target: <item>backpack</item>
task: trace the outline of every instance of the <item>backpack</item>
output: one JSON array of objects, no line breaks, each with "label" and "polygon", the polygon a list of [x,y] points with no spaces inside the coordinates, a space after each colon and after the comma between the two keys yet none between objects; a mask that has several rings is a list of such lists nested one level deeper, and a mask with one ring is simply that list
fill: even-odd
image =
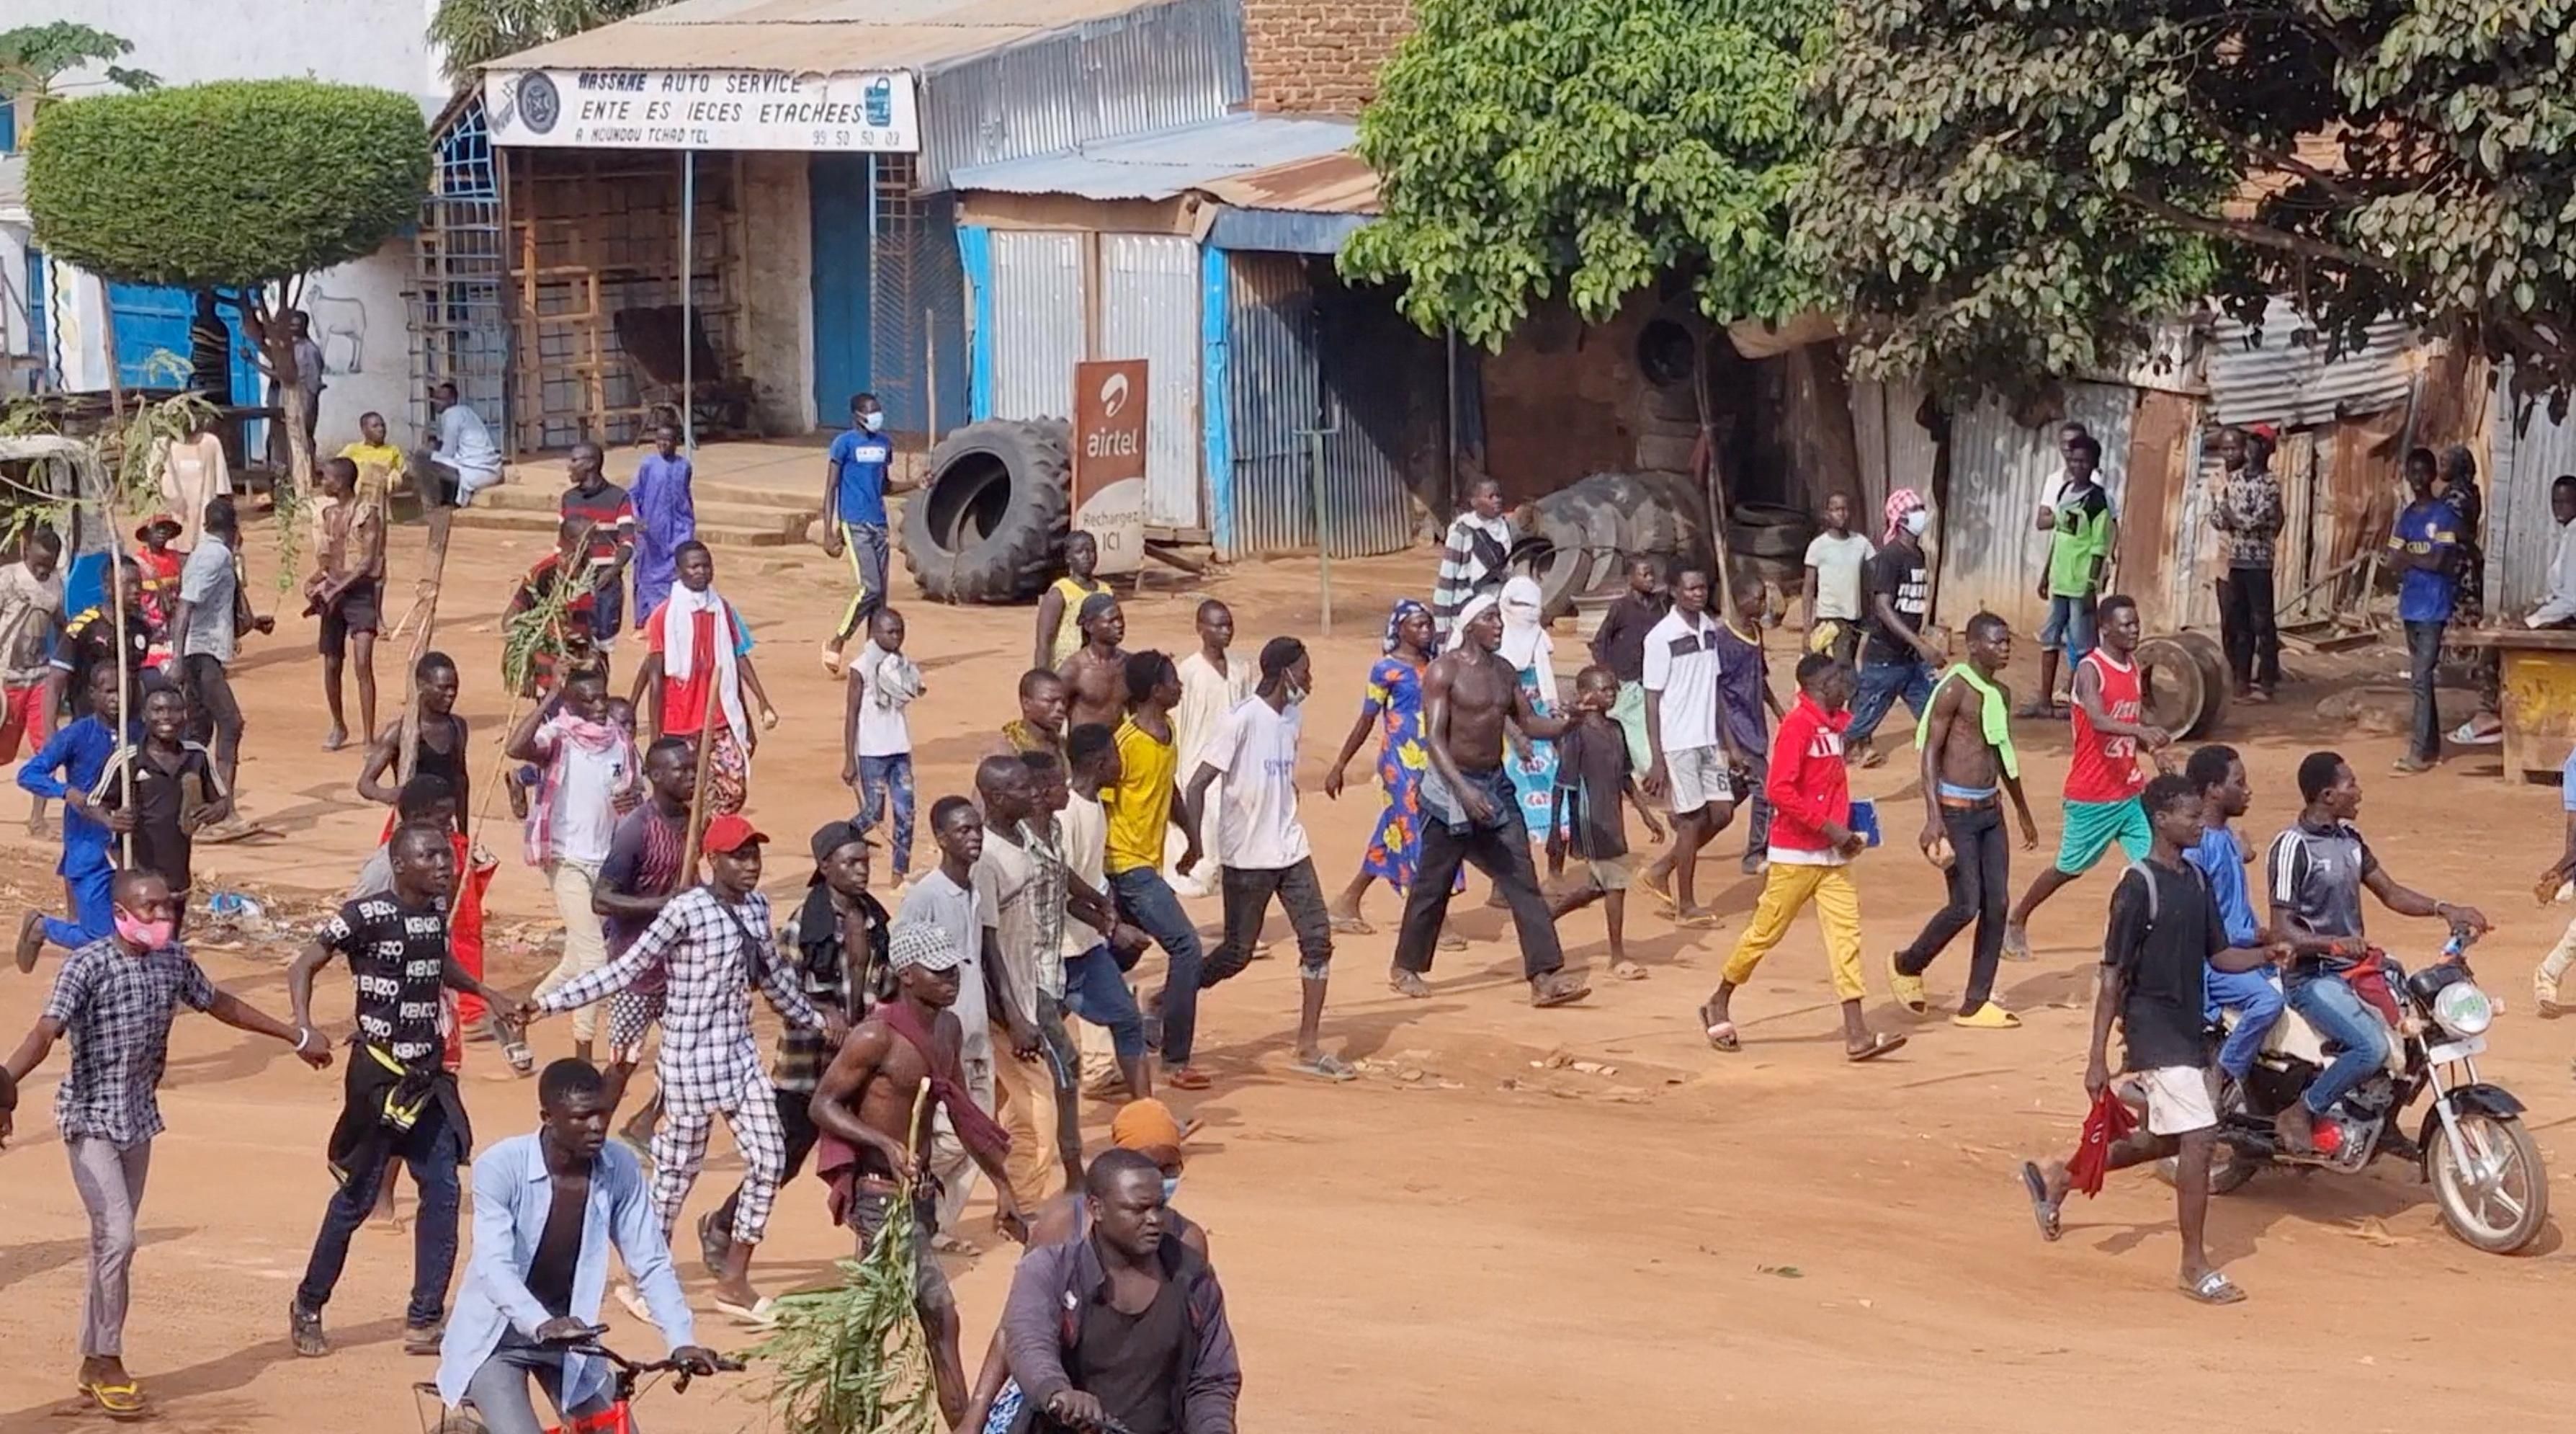
[{"label": "backpack", "polygon": [[[2152,933],[2159,917],[2159,897],[2157,883],[2149,862],[2141,859],[2129,862],[2127,870],[2140,876],[2145,885],[2147,914],[2146,932]],[[2186,859],[2185,867],[2206,894],[2207,888],[2207,877],[2197,865]]]}]

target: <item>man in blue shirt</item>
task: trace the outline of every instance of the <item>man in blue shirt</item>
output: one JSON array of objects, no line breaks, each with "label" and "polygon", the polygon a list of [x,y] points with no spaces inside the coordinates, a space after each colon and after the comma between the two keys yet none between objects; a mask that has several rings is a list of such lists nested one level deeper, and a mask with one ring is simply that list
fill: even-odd
[{"label": "man in blue shirt", "polygon": [[488,1434],[541,1434],[527,1382],[534,1375],[565,1426],[607,1412],[615,1395],[605,1362],[566,1347],[583,1343],[598,1321],[612,1243],[639,1288],[672,1357],[698,1375],[715,1373],[715,1355],[695,1343],[693,1316],[676,1274],[638,1160],[630,1150],[606,1140],[610,1112],[598,1070],[577,1059],[551,1063],[539,1077],[540,1130],[499,1142],[474,1160],[473,1249],[469,1273],[442,1338],[436,1387],[449,1409],[471,1400]]},{"label": "man in blue shirt", "polygon": [[[117,832],[133,830],[132,810],[102,811],[93,805],[98,785],[110,759],[120,746],[113,727],[118,673],[114,662],[96,663],[87,672],[87,716],[56,730],[19,770],[16,781],[24,791],[64,801],[63,852],[56,870],[64,878],[70,921],[31,910],[23,917],[14,958],[20,971],[32,971],[46,942],[73,951],[113,931],[111,891],[114,872],[111,854]],[[129,723],[132,740],[140,741],[140,723]],[[128,709],[139,711],[139,700]]]},{"label": "man in blue shirt", "polygon": [[2398,516],[2388,544],[2392,562],[2401,572],[2398,614],[2407,634],[2413,713],[2408,753],[2394,765],[2399,773],[2419,773],[2431,769],[2441,758],[2441,739],[2434,687],[2444,629],[2452,616],[2457,590],[2460,514],[2452,504],[2434,496],[2436,460],[2430,449],[2419,447],[2408,452],[2403,471],[2412,501]]},{"label": "man in blue shirt", "polygon": [[850,399],[851,428],[836,438],[829,453],[822,520],[825,552],[838,556],[846,547],[858,588],[834,636],[825,645],[821,658],[827,674],[840,675],[842,648],[885,600],[888,568],[888,541],[885,496],[894,450],[892,440],[884,431],[885,416],[876,395],[862,392]]},{"label": "man in blue shirt", "polygon": [[2284,1007],[2284,996],[2271,970],[2260,921],[2251,905],[2246,855],[2229,823],[2250,809],[2250,786],[2240,755],[2231,747],[2210,744],[2191,753],[2184,774],[2202,801],[2202,837],[2184,856],[2206,879],[2223,922],[2229,950],[2211,961],[2205,975],[2206,1016],[2214,1022],[2230,1007],[2238,1011],[2238,1022],[2220,1047],[2217,1063],[2230,1080],[2242,1082]]}]

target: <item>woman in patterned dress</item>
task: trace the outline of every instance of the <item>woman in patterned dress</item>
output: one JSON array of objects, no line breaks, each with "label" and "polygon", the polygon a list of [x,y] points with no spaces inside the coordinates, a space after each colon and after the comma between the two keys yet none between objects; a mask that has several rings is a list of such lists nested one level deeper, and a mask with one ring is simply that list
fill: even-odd
[{"label": "woman in patterned dress", "polygon": [[1419,786],[1428,768],[1421,677],[1431,660],[1434,626],[1429,608],[1410,598],[1398,600],[1389,617],[1382,646],[1383,655],[1371,668],[1362,708],[1324,782],[1326,797],[1337,799],[1343,789],[1343,772],[1376,725],[1383,728],[1377,768],[1385,805],[1358,872],[1330,909],[1334,931],[1345,934],[1374,934],[1360,915],[1360,902],[1372,880],[1384,880],[1400,894],[1409,888],[1419,855],[1421,810]]}]

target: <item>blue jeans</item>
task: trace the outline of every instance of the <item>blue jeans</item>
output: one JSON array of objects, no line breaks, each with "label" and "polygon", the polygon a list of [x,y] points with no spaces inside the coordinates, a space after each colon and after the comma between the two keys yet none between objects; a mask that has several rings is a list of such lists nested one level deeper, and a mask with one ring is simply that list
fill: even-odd
[{"label": "blue jeans", "polygon": [[1203,974],[1203,953],[1196,928],[1157,869],[1141,867],[1112,874],[1109,878],[1121,916],[1147,932],[1168,956],[1166,983],[1159,998],[1162,1063],[1167,1070],[1188,1065],[1193,1048],[1196,1007]]},{"label": "blue jeans", "polygon": [[2041,650],[2062,646],[2069,662],[2079,661],[2097,645],[2097,598],[2091,595],[2076,596],[2054,595],[2049,599],[2049,614],[2039,635]]},{"label": "blue jeans", "polygon": [[1104,943],[1064,963],[1065,982],[1064,1007],[1087,1022],[1107,1028],[1120,1061],[1137,1059],[1146,1048],[1142,1016],[1109,947]]},{"label": "blue jeans", "polygon": [[1932,670],[1920,653],[1909,650],[1897,655],[1878,654],[1865,657],[1859,672],[1852,721],[1844,736],[1847,745],[1868,740],[1900,697],[1917,717],[1927,709],[1934,687]]},{"label": "blue jeans", "polygon": [[83,865],[63,878],[72,919],[44,918],[44,936],[48,942],[66,949],[77,949],[113,931],[112,889],[114,870],[102,854],[96,865]]},{"label": "blue jeans", "polygon": [[2261,971],[2225,972],[2212,968],[2205,971],[2206,1016],[2215,1022],[2224,1009],[2237,1009],[2240,1019],[2219,1048],[2218,1063],[2225,1074],[2241,1082],[2245,1079],[2261,1047],[2285,1006],[2285,996],[2269,975]]},{"label": "blue jeans", "polygon": [[891,806],[891,869],[898,882],[908,875],[914,835],[916,802],[912,760],[908,753],[883,756],[861,756],[857,759],[862,800],[856,823],[862,833],[872,833]]},{"label": "blue jeans", "polygon": [[419,1203],[413,1217],[414,1279],[404,1321],[414,1329],[440,1324],[458,1251],[460,1140],[445,1118],[443,1103],[432,1100],[409,1132],[371,1145],[330,1199],[309,1263],[295,1296],[298,1307],[318,1313],[326,1305],[343,1270],[352,1238],[374,1211],[386,1166],[397,1156],[405,1161],[418,1190]]},{"label": "blue jeans", "polygon": [[2325,1041],[2342,1048],[2302,1097],[2310,1115],[2321,1115],[2386,1062],[2387,1051],[2385,1029],[2381,1020],[2341,978],[2320,973],[2293,977],[2286,991],[2287,1004],[2309,1022]]}]

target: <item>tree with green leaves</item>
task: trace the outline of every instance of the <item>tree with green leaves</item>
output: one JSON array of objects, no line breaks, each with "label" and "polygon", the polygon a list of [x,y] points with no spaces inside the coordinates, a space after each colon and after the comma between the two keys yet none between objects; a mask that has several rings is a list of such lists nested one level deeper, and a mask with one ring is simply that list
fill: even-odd
[{"label": "tree with green leaves", "polygon": [[1425,330],[1448,325],[1470,341],[1496,347],[1536,302],[1561,295],[1585,319],[1607,319],[1631,293],[1677,278],[1689,284],[1711,320],[1780,319],[1808,307],[1818,294],[1789,249],[1789,198],[1810,165],[1810,127],[1801,96],[1829,38],[1832,8],[1826,0],[1420,0],[1418,30],[1400,45],[1382,75],[1380,97],[1361,118],[1359,152],[1379,173],[1384,217],[1354,236],[1340,263],[1354,278],[1404,282],[1401,310]]},{"label": "tree with green leaves", "polygon": [[429,26],[429,39],[441,48],[449,78],[460,85],[471,83],[477,70],[492,60],[668,4],[672,0],[441,0]]},{"label": "tree with green leaves", "polygon": [[429,136],[415,100],[395,92],[307,80],[227,81],[67,100],[51,106],[27,136],[27,200],[37,240],[53,257],[114,281],[234,293],[285,408],[295,498],[311,490],[313,456],[290,328],[281,318],[297,308],[308,275],[369,255],[414,222],[426,193],[430,167]]},{"label": "tree with green leaves", "polygon": [[102,64],[105,79],[124,89],[137,91],[158,87],[158,78],[150,72],[116,64],[135,48],[129,40],[92,27],[67,20],[0,31],[0,100],[31,99],[39,110],[57,98],[53,82],[62,74],[90,64]]},{"label": "tree with green leaves", "polygon": [[2250,320],[2275,293],[2292,299],[2329,348],[2355,344],[2369,323],[2389,316],[2452,335],[2514,362],[2520,387],[2565,393],[2576,377],[2576,143],[2576,7],[2511,0],[2289,0],[2261,7],[2211,0],[1880,0],[1848,9],[1835,63],[1821,74],[1817,109],[1829,125],[1815,176],[1800,194],[1796,250],[1846,302],[1855,366],[1874,372],[1923,371],[1952,386],[1991,387],[2103,365],[2134,351],[2145,325],[2211,296]]}]

